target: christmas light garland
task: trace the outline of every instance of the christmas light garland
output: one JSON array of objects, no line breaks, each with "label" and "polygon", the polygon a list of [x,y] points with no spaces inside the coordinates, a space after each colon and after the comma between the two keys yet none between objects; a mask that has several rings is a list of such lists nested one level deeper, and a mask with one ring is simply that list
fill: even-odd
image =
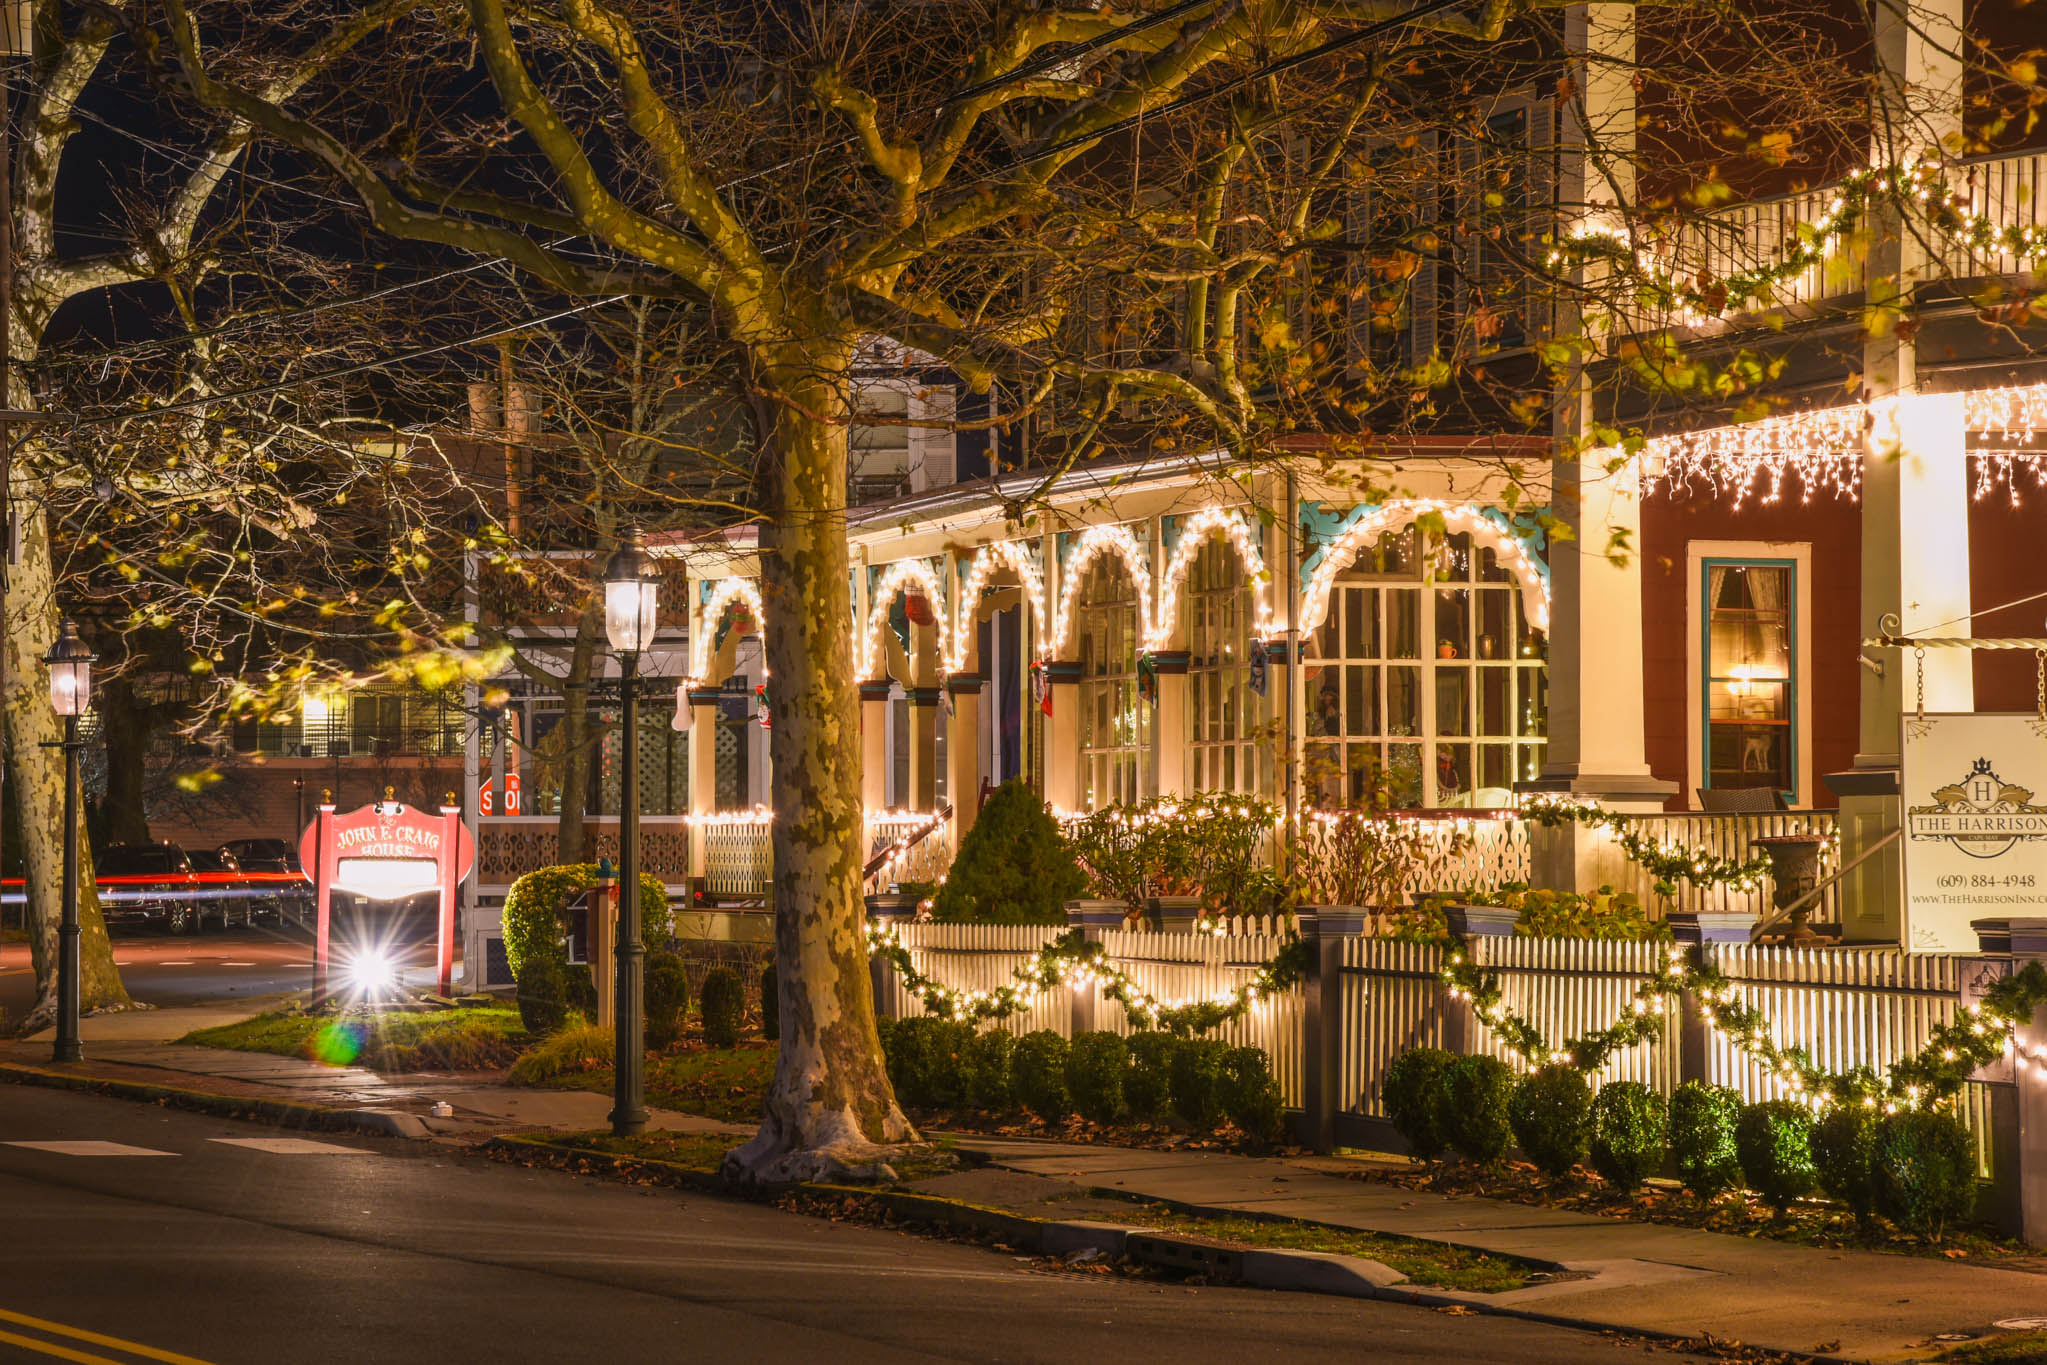
[{"label": "christmas light garland", "polygon": [[897,971],[906,989],[919,998],[927,1010],[938,1017],[971,1022],[1003,1018],[1031,1008],[1063,986],[1076,991],[1098,984],[1104,996],[1120,1004],[1133,1027],[1184,1035],[1208,1030],[1248,1014],[1264,999],[1292,988],[1302,980],[1312,962],[1313,948],[1294,934],[1273,958],[1255,969],[1252,980],[1203,1000],[1161,1001],[1109,960],[1102,945],[1087,941],[1081,929],[1068,930],[1014,970],[1011,983],[984,990],[949,987],[920,972],[894,924],[870,922],[867,928],[870,952],[887,960]]},{"label": "christmas light garland", "polygon": [[1638,988],[1622,1015],[1611,1024],[1553,1047],[1527,1018],[1504,1006],[1500,972],[1475,964],[1467,943],[1446,942],[1442,976],[1453,998],[1470,1000],[1475,1014],[1526,1067],[1565,1063],[1592,1072],[1604,1067],[1616,1053],[1660,1035],[1682,995],[1695,997],[1707,1028],[1762,1065],[1798,1099],[1817,1111],[1829,1103],[1859,1103],[1887,1110],[1949,1104],[1975,1071],[2009,1054],[2017,1067],[2047,1063],[2047,1057],[2033,1057],[2018,1045],[2013,1034],[2047,999],[2047,971],[2037,961],[1993,984],[1981,1003],[1965,1006],[1954,1020],[1934,1027],[1928,1042],[1916,1055],[1894,1062],[1881,1082],[1868,1067],[1835,1074],[1818,1065],[1804,1048],[1783,1046],[1772,1035],[1771,1023],[1759,1008],[1741,999],[1737,985],[1717,968],[1707,964],[1700,949],[1672,946],[1661,971]]},{"label": "christmas light garland", "polygon": [[1741,894],[1760,891],[1772,867],[1768,854],[1757,853],[1746,859],[1732,858],[1689,845],[1648,839],[1633,829],[1627,817],[1590,803],[1554,795],[1536,794],[1524,801],[1521,814],[1533,823],[1549,829],[1572,822],[1607,830],[1627,857],[1651,874],[1657,894],[1674,899],[1678,881],[1699,887],[1722,886]]}]

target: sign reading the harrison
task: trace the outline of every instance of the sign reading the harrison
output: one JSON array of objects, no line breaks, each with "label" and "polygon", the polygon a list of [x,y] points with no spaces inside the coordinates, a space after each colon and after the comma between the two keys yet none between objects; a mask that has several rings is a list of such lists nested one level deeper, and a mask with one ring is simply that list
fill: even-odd
[{"label": "sign reading the harrison", "polygon": [[1912,949],[1973,952],[1978,947],[1971,920],[2047,914],[2047,729],[2035,714],[1944,714],[1905,718],[1901,779],[1904,813],[1906,927]]}]

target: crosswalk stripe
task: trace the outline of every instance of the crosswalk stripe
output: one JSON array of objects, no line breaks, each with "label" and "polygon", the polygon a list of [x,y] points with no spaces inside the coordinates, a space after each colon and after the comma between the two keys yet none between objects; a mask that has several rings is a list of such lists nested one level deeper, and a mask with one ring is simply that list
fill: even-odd
[{"label": "crosswalk stripe", "polygon": [[[0,1319],[32,1329],[118,1350],[125,1354],[159,1362],[163,1365],[211,1365],[200,1359],[111,1336],[0,1308]],[[93,1365],[120,1365],[104,1357],[0,1331],[0,1339],[31,1348],[61,1358]]]},{"label": "crosswalk stripe", "polygon": [[41,1141],[8,1141],[4,1145],[71,1156],[138,1157],[147,1156],[174,1156],[174,1153],[115,1142],[96,1140],[45,1140]]},{"label": "crosswalk stripe", "polygon": [[298,1138],[213,1138],[209,1141],[225,1145],[275,1154],[294,1155],[376,1155],[368,1150]]}]

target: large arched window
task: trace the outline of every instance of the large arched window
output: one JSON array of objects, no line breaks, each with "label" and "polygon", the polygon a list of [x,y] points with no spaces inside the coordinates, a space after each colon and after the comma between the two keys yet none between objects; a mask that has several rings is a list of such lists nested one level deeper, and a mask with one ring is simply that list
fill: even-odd
[{"label": "large arched window", "polygon": [[1136,588],[1122,561],[1112,554],[1097,555],[1084,570],[1075,618],[1081,667],[1079,728],[1084,802],[1088,809],[1141,800],[1145,734],[1140,719],[1136,664],[1141,632]]},{"label": "large arched window", "polygon": [[1197,551],[1188,572],[1181,605],[1189,657],[1188,705],[1190,718],[1188,782],[1192,791],[1260,792],[1266,788],[1264,754],[1257,742],[1257,698],[1249,686],[1251,590],[1235,545],[1212,537]]},{"label": "large arched window", "polygon": [[1457,532],[1426,556],[1419,533],[1412,526],[1383,534],[1335,578],[1326,616],[1308,640],[1306,741],[1308,785],[1319,806],[1492,807],[1512,804],[1514,783],[1539,775],[1546,740],[1546,636],[1526,619],[1520,584],[1492,550]]}]

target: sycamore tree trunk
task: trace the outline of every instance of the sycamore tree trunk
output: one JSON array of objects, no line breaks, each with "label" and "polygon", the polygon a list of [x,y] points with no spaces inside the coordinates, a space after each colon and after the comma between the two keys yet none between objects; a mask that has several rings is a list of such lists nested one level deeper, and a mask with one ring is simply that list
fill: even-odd
[{"label": "sycamore tree trunk", "polygon": [[[5,613],[6,691],[1,699],[7,744],[8,801],[20,823],[27,892],[29,939],[38,985],[37,1003],[24,1024],[24,1032],[40,1028],[54,1020],[58,931],[61,906],[65,766],[63,752],[54,746],[62,737],[61,723],[51,710],[44,655],[56,637],[59,618],[46,520],[31,513],[20,521],[20,561],[10,569]],[[91,849],[81,812],[78,843],[81,992],[81,1011],[132,1004],[115,966],[94,883]],[[31,493],[16,502],[17,507],[36,508],[41,502]]]},{"label": "sycamore tree trunk", "polygon": [[124,676],[95,688],[95,706],[105,758],[106,783],[95,826],[102,844],[137,844],[153,842],[146,812],[145,779],[149,751],[159,717],[159,707],[139,697],[132,678]]},{"label": "sycamore tree trunk", "polygon": [[725,1159],[728,1176],[766,1182],[870,1174],[895,1145],[918,1136],[896,1104],[882,1064],[868,967],[861,888],[864,822],[845,511],[847,436],[844,382],[851,346],[780,356],[767,369],[767,420],[775,462],[771,515],[760,536],[765,661],[773,683],[771,839],[780,1015],[780,1052],[758,1135]]}]

